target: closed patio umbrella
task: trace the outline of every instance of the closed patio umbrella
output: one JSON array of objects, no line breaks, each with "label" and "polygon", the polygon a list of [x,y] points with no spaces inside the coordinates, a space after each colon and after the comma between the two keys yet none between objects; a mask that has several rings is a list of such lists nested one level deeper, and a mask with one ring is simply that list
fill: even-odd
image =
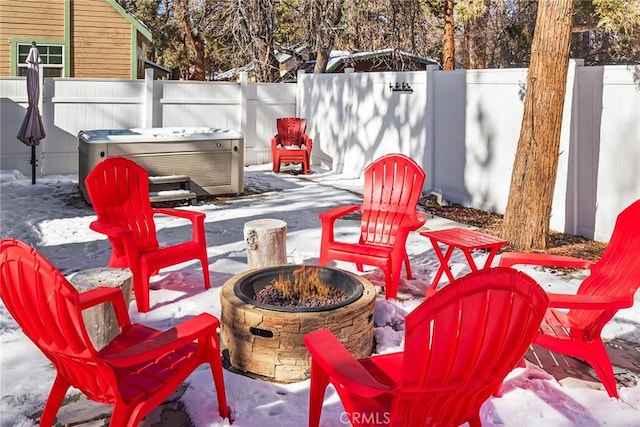
[{"label": "closed patio umbrella", "polygon": [[39,76],[41,59],[37,48],[35,42],[33,42],[26,61],[27,65],[27,77],[26,75],[28,104],[27,113],[22,124],[17,136],[18,139],[31,148],[32,184],[35,184],[36,178],[36,169],[35,148],[45,136],[44,128],[39,109],[40,86],[39,81]]}]

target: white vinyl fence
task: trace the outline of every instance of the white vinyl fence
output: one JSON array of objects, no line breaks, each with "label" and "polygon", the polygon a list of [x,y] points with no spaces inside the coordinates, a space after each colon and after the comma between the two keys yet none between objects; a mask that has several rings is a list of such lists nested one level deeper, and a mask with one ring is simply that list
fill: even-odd
[{"label": "white vinyl fence", "polygon": [[[47,136],[37,148],[38,175],[78,173],[78,133],[82,130],[163,127],[208,127],[241,131],[245,138],[245,164],[260,164],[271,162],[270,142],[275,132],[276,117],[296,115],[296,84],[249,83],[244,79],[241,83],[153,80],[150,72],[145,80],[85,79],[44,79],[43,104],[43,119]],[[0,137],[0,169],[16,169],[27,175],[31,175],[30,149],[18,141],[16,137],[27,107],[25,78],[0,78]]]},{"label": "white vinyl fence", "polygon": [[[146,127],[214,127],[240,131],[245,137],[245,164],[261,164],[271,162],[270,142],[277,117],[295,115],[308,118],[308,134],[314,139],[313,165],[356,176],[374,159],[391,151],[409,154],[421,164],[428,175],[424,191],[440,190],[447,201],[503,213],[507,202],[513,160],[520,131],[527,78],[527,69],[442,71],[430,66],[426,71],[389,73],[299,74],[297,84],[248,83],[245,75],[240,83],[153,80],[149,75],[143,80],[44,79],[43,117],[47,135],[37,150],[38,174],[78,173],[77,135],[80,130]],[[581,61],[571,60],[568,74],[559,165],[552,215],[552,228],[605,241],[609,239],[617,213],[640,196],[640,66],[583,67]],[[25,78],[0,78],[0,167],[31,175],[30,150],[15,138],[27,107]]]},{"label": "white vinyl fence", "polygon": [[[392,73],[351,73],[319,76],[303,74],[298,75],[298,114],[309,119],[309,135],[315,138],[313,156],[315,164],[323,164],[337,171],[358,176],[365,166],[381,155],[391,152],[403,152],[420,162],[428,175],[424,191],[440,190],[447,201],[503,213],[506,207],[513,163],[521,126],[527,78],[527,69],[473,70],[441,71],[431,66],[426,72]],[[561,149],[551,222],[551,228],[604,241],[609,239],[617,214],[640,196],[640,65],[626,66],[583,67],[581,61],[570,60],[561,139]],[[397,85],[410,87],[413,91],[392,91]]]}]

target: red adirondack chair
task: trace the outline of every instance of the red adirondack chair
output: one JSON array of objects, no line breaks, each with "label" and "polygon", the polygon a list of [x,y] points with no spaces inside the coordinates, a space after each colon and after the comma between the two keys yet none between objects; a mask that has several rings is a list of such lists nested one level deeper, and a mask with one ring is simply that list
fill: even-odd
[{"label": "red adirondack chair", "polygon": [[304,174],[310,174],[310,159],[312,147],[312,139],[306,135],[306,119],[293,117],[276,118],[277,134],[271,139],[271,144],[273,163],[273,172],[279,172],[281,163],[301,163]]},{"label": "red adirondack chair", "polygon": [[[413,278],[409,261],[405,246],[409,233],[418,229],[424,225],[427,219],[426,214],[417,211],[416,207],[422,192],[425,176],[423,169],[412,159],[402,154],[388,154],[376,160],[364,170],[364,192],[362,205],[351,205],[334,208],[321,214],[322,235],[319,264],[325,265],[332,260],[340,260],[355,263],[359,271],[363,271],[363,264],[376,266],[382,269],[385,275],[385,294],[387,299],[396,298],[403,261],[406,268],[407,278]],[[336,220],[358,210],[362,213],[360,238],[358,243],[336,241],[334,237],[334,227]]]},{"label": "red adirondack chair", "polygon": [[637,200],[619,214],[610,240],[600,260],[595,263],[574,257],[512,252],[503,253],[499,262],[500,266],[511,266],[519,264],[528,264],[544,266],[585,268],[590,270],[590,275],[585,278],[578,288],[576,294],[561,294],[549,293],[550,303],[539,333],[533,342],[544,348],[581,359],[591,365],[610,397],[618,397],[618,393],[612,365],[601,337],[601,330],[614,316],[619,309],[631,307],[634,303],[634,294],[640,287],[640,200]]},{"label": "red adirondack chair", "polygon": [[472,426],[480,426],[480,408],[489,397],[499,391],[505,376],[519,364],[537,331],[547,306],[548,299],[541,287],[526,274],[507,268],[491,268],[471,273],[453,282],[426,300],[406,317],[404,351],[355,359],[328,329],[324,329],[305,334],[304,341],[311,355],[311,370],[309,426],[314,427],[319,425],[325,389],[329,383],[333,384],[353,426],[389,425],[394,426],[457,426],[467,422]]},{"label": "red adirondack chair", "polygon": [[[97,164],[86,177],[85,184],[92,205],[98,218],[90,224],[92,230],[107,235],[112,245],[112,252],[109,263],[109,267],[129,267],[133,274],[133,286],[138,312],[149,312],[149,282],[150,276],[157,274],[160,269],[194,259],[200,260],[203,272],[205,288],[210,288],[207,249],[204,228],[205,213],[170,208],[151,208],[148,186],[148,175],[145,169],[130,159],[119,157],[110,157]],[[171,246],[159,246],[154,219],[155,214],[169,215],[188,219],[192,224],[191,240]]]},{"label": "red adirondack chair", "polygon": [[[216,389],[219,415],[229,418],[217,331],[219,320],[210,314],[203,313],[167,330],[163,331],[139,324],[131,323],[123,295],[118,288],[97,288],[80,294],[52,264],[34,249],[15,239],[0,240],[0,295],[9,312],[25,333],[54,365],[57,373],[40,419],[40,426],[51,426],[66,393],[70,386],[77,388],[93,401],[113,405],[110,425],[116,427],[135,426],[157,406],[161,403],[201,364],[208,363],[211,368]],[[96,351],[88,335],[83,321],[82,310],[103,303],[112,303],[122,332],[100,351]]]}]

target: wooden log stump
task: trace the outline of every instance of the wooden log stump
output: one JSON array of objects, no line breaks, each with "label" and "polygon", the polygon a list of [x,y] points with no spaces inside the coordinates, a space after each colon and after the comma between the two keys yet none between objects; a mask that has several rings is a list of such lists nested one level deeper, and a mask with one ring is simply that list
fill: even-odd
[{"label": "wooden log stump", "polygon": [[[132,284],[132,274],[130,270],[125,268],[105,268],[92,269],[79,272],[69,278],[71,282],[79,292],[83,292],[100,287],[117,287],[122,291],[127,308],[131,300]],[[120,331],[119,326],[115,312],[111,303],[103,303],[84,310],[82,314],[89,337],[97,350],[101,349],[115,337]]]},{"label": "wooden log stump", "polygon": [[261,219],[247,222],[244,226],[244,235],[247,251],[247,261],[249,269],[266,267],[287,264],[286,251],[286,239],[287,225],[285,221],[274,219]]}]

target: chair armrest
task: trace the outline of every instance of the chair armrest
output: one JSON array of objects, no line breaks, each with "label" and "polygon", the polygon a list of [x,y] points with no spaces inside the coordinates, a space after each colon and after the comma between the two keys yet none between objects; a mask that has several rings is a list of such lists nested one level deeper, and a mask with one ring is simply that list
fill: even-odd
[{"label": "chair armrest", "polygon": [[193,224],[194,223],[199,220],[204,220],[206,216],[204,213],[190,210],[177,209],[171,208],[153,208],[152,210],[153,214],[160,214],[178,217],[190,220]]},{"label": "chair armrest", "polygon": [[272,151],[273,151],[277,150],[278,144],[278,138],[276,134],[271,140],[271,145]]},{"label": "chair armrest", "polygon": [[183,322],[147,340],[142,341],[118,353],[104,355],[104,360],[113,366],[124,367],[140,364],[154,359],[194,342],[196,339],[203,338],[216,333],[216,329],[219,325],[219,320],[215,317],[207,313],[202,313],[197,316]]},{"label": "chair armrest", "polygon": [[83,310],[100,304],[110,302],[113,306],[120,329],[131,324],[130,316],[129,315],[122,292],[119,288],[99,287],[81,293],[79,294],[80,306],[81,310]]},{"label": "chair armrest", "polygon": [[198,242],[205,241],[204,222],[206,215],[205,213],[188,210],[169,208],[152,208],[152,214],[159,214],[183,218],[192,222],[192,241]]},{"label": "chair armrest", "polygon": [[99,220],[95,220],[90,223],[89,228],[99,233],[106,235],[111,238],[124,238],[128,236],[132,236],[132,232],[125,228],[111,224],[102,222]]},{"label": "chair armrest", "polygon": [[348,205],[334,208],[321,213],[318,218],[321,220],[322,240],[323,244],[330,243],[335,241],[334,234],[334,226],[337,219],[355,211],[360,210],[361,206],[359,205]]},{"label": "chair armrest", "polygon": [[398,228],[396,236],[396,244],[401,243],[401,247],[404,252],[404,246],[407,238],[410,233],[419,229],[426,223],[427,218],[426,214],[417,211],[416,215],[406,215],[401,222]]},{"label": "chair armrest", "polygon": [[307,134],[303,135],[303,142],[305,146],[306,150],[306,151],[310,153],[312,149],[312,140]]},{"label": "chair armrest", "polygon": [[506,252],[501,255],[498,266],[509,267],[517,264],[536,265],[554,267],[566,267],[590,269],[596,264],[590,261],[574,257],[534,253],[512,252]]},{"label": "chair armrest", "polygon": [[593,295],[548,293],[549,301],[548,307],[553,308],[578,309],[607,310],[616,310],[633,306],[633,297],[616,297]]},{"label": "chair armrest", "polygon": [[304,343],[312,357],[312,362],[318,365],[330,376],[346,387],[349,391],[364,397],[373,397],[385,393],[393,392],[395,388],[381,383],[376,380],[349,352],[328,329],[322,329],[306,334],[304,338]]},{"label": "chair armrest", "polygon": [[[130,264],[129,267],[136,268],[139,257],[139,252],[134,239],[133,232],[126,228],[103,222],[96,220],[90,223],[89,228],[97,232],[106,235],[111,240],[119,241],[122,243],[118,244],[112,241],[113,249],[117,258],[119,258],[126,255]],[[123,247],[125,254],[120,253]]]},{"label": "chair armrest", "polygon": [[416,215],[411,217],[407,222],[407,227],[410,228],[410,231],[414,231],[419,229],[420,228],[425,224],[427,220],[427,216],[425,213],[421,212],[416,212]]},{"label": "chair armrest", "polygon": [[342,206],[330,209],[321,213],[319,216],[322,221],[330,221],[332,223],[337,219],[360,209],[362,205],[348,205],[346,206]]}]

